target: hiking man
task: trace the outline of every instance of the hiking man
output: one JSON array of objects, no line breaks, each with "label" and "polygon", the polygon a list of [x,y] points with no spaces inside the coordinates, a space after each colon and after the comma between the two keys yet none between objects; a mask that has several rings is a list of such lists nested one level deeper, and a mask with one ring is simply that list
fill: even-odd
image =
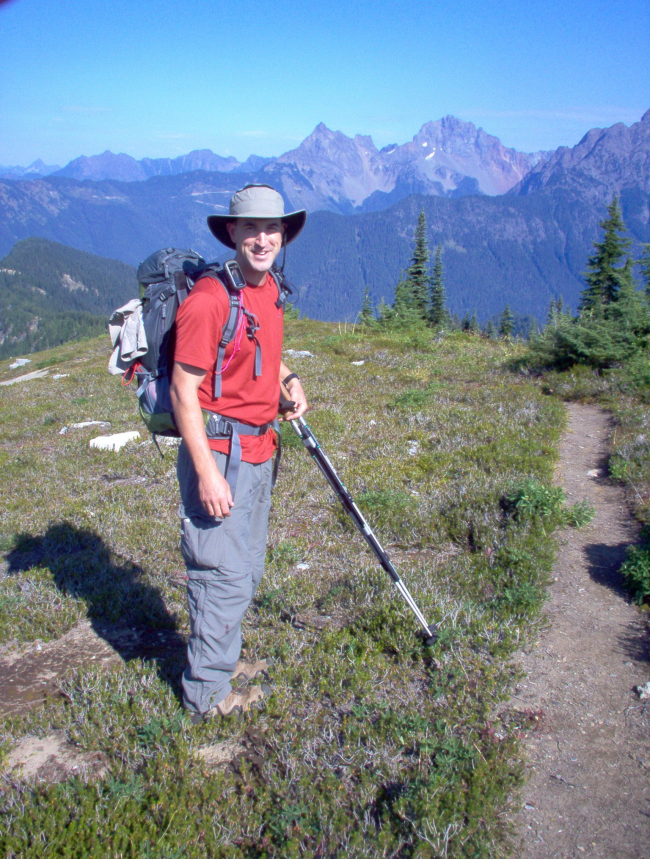
[{"label": "hiking man", "polygon": [[[229,298],[223,285],[210,274],[199,279],[177,313],[171,395],[176,422],[182,438],[177,469],[181,498],[182,535],[180,548],[186,563],[191,631],[188,646],[188,663],[182,679],[184,704],[197,724],[206,714],[222,716],[245,710],[262,698],[269,689],[256,685],[232,689],[232,678],[252,679],[268,667],[265,660],[251,664],[240,661],[242,619],[263,574],[276,435],[270,424],[277,418],[281,380],[285,385],[295,406],[288,419],[300,417],[308,407],[300,379],[282,363],[283,309],[279,302],[279,290],[270,270],[281,249],[297,237],[307,219],[305,210],[285,214],[282,196],[267,185],[248,185],[231,197],[229,215],[212,215],[207,218],[210,230],[219,241],[236,251],[236,261],[246,283],[239,293],[242,306],[237,332],[222,356],[220,376],[215,364],[229,310]],[[216,414],[206,426],[202,409]]]}]

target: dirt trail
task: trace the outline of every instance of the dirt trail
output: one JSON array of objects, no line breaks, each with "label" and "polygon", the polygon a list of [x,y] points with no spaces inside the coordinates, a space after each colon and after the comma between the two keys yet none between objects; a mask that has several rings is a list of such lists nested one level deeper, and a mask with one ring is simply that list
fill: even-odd
[{"label": "dirt trail", "polygon": [[638,859],[650,856],[650,702],[640,701],[633,688],[650,680],[650,641],[647,617],[631,604],[622,589],[619,569],[627,544],[634,541],[638,532],[625,504],[623,492],[606,478],[607,443],[613,428],[610,417],[598,407],[569,405],[570,425],[562,441],[559,477],[571,504],[586,497],[597,507],[593,523],[581,530],[569,529],[562,534],[548,609],[549,626],[533,649],[520,657],[527,676],[516,691],[515,705],[522,710],[540,711],[539,727],[526,739],[528,781],[522,792],[522,809],[512,817],[522,843],[515,855],[524,859],[560,859],[589,856],[610,859]]}]

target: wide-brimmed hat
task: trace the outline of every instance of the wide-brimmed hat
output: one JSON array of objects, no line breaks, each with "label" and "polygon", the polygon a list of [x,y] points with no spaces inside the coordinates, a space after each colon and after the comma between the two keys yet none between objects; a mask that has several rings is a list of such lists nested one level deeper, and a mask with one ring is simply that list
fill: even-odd
[{"label": "wide-brimmed hat", "polygon": [[283,197],[271,186],[260,184],[251,184],[236,192],[231,199],[228,215],[214,215],[208,216],[207,221],[210,231],[221,243],[232,249],[237,249],[227,230],[227,223],[239,218],[260,219],[281,219],[286,226],[284,243],[288,244],[294,240],[304,227],[307,213],[305,209],[285,214]]}]

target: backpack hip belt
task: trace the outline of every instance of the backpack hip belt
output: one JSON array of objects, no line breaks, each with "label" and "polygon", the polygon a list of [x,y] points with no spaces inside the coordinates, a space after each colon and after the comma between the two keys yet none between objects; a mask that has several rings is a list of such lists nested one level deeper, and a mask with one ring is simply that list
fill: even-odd
[{"label": "backpack hip belt", "polygon": [[272,486],[275,486],[281,457],[281,436],[279,424],[277,419],[257,427],[246,424],[229,417],[203,409],[204,416],[209,416],[205,425],[206,434],[208,439],[230,439],[230,448],[224,477],[229,484],[234,501],[239,471],[242,459],[240,435],[262,436],[270,429],[274,429],[278,440],[278,446],[273,469]]}]

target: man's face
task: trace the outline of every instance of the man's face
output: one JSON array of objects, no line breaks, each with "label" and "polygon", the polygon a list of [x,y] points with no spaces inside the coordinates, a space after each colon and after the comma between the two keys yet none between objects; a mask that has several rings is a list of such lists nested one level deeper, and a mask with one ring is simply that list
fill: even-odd
[{"label": "man's face", "polygon": [[226,225],[232,241],[236,245],[237,253],[236,257],[245,278],[251,283],[258,284],[262,282],[282,248],[282,239],[285,227],[280,219],[251,219],[241,218]]}]

